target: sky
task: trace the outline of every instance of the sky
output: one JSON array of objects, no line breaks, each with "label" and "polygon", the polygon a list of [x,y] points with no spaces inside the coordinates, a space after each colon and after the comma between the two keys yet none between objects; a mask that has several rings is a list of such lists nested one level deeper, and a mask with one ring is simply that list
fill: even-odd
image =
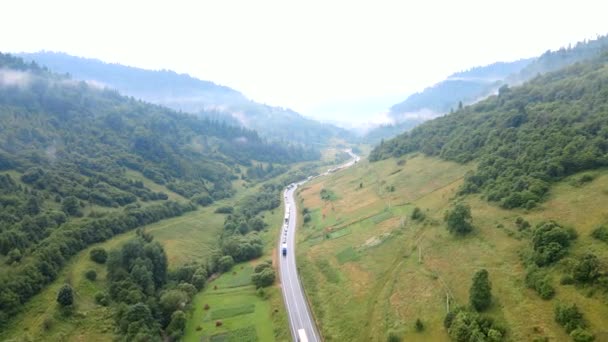
[{"label": "sky", "polygon": [[518,0],[505,1],[435,0],[369,1],[313,0],[297,1],[283,0],[149,1],[105,0],[70,1],[64,0],[42,1],[21,0],[3,2],[0,24],[0,52],[62,51],[73,55],[149,69],[168,69],[232,87],[255,101],[288,108],[318,119],[364,121],[385,111],[392,105],[458,71],[499,61],[510,61],[539,55],[546,51],[608,33],[608,21],[605,16],[608,4],[587,0],[570,1]]}]

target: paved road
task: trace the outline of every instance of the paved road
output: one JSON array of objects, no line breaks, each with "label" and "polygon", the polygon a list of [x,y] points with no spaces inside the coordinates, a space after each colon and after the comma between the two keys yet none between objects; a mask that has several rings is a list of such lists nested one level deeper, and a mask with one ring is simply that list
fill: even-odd
[{"label": "paved road", "polygon": [[[309,342],[317,342],[321,340],[310,310],[306,301],[304,294],[297,272],[295,256],[295,234],[298,210],[294,196],[296,188],[307,181],[301,181],[286,189],[283,194],[285,202],[286,214],[289,206],[289,215],[288,224],[282,226],[279,242],[279,257],[280,275],[283,295],[290,322],[291,333],[294,341],[298,341],[298,329],[304,329]],[[329,170],[322,175],[325,175],[353,165],[361,159],[349,150],[347,151],[353,159],[346,163],[338,167]],[[283,257],[282,250],[285,245],[287,249],[287,254]],[[287,226],[287,230],[285,233],[285,226]]]}]

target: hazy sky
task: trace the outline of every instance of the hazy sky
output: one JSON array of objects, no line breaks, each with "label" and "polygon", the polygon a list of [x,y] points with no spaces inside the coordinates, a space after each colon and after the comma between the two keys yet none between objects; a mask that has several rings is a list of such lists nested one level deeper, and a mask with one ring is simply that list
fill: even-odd
[{"label": "hazy sky", "polygon": [[497,1],[435,0],[403,1],[267,0],[165,1],[68,1],[64,0],[42,1],[15,0],[3,3],[0,24],[0,52],[62,51],[79,56],[98,58],[105,61],[152,69],[171,69],[235,88],[256,101],[292,108],[302,113],[318,117],[330,115],[342,118],[360,116],[362,112],[378,112],[454,72],[474,66],[534,56],[586,38],[608,33],[607,5],[600,1],[541,1],[525,0]]}]

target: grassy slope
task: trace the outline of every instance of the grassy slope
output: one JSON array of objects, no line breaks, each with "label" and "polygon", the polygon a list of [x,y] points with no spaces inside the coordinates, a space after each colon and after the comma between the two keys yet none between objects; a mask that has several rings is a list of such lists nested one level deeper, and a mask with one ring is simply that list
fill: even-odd
[{"label": "grassy slope", "polygon": [[[442,323],[446,310],[446,292],[452,303],[466,304],[473,273],[481,267],[488,269],[496,300],[488,313],[508,327],[510,340],[528,340],[544,336],[559,340],[569,339],[561,328],[553,320],[553,307],[557,301],[573,301],[579,304],[589,321],[592,332],[600,332],[608,314],[608,306],[602,302],[600,293],[587,299],[585,290],[559,284],[558,265],[553,272],[557,296],[551,301],[543,301],[523,284],[525,273],[519,254],[520,249],[529,248],[529,241],[518,233],[514,223],[516,216],[522,216],[533,224],[546,219],[553,219],[576,228],[580,235],[569,255],[574,255],[590,249],[604,260],[608,258],[607,246],[593,240],[587,235],[594,226],[608,220],[602,205],[608,189],[608,174],[604,173],[590,184],[577,188],[565,182],[553,187],[550,200],[543,204],[543,208],[529,212],[502,210],[474,196],[467,198],[472,210],[476,232],[469,237],[457,238],[447,234],[442,218],[466,172],[473,165],[461,165],[423,157],[413,157],[400,167],[395,159],[370,164],[364,161],[356,167],[314,182],[302,189],[300,195],[304,205],[313,211],[312,220],[299,233],[298,260],[306,289],[326,340],[384,341],[389,330],[403,334],[406,340],[448,340]],[[424,224],[412,222],[408,217],[415,206],[422,208],[428,217]],[[338,200],[322,202],[319,193],[323,187],[336,193]],[[423,333],[414,332],[414,322],[419,317],[427,327]],[[346,235],[339,234],[342,227]],[[390,185],[396,188],[390,193]]]},{"label": "grassy slope", "polygon": [[[276,241],[281,225],[283,206],[270,212],[266,212],[264,218],[268,228],[262,233],[262,237],[265,242],[264,256],[254,261],[235,265],[231,272],[226,273],[208,284],[205,290],[196,295],[194,302],[194,309],[191,311],[183,341],[195,341],[208,340],[210,336],[226,333],[255,325],[258,341],[288,341],[290,337],[287,318],[279,286],[274,286],[264,289],[268,299],[263,299],[257,295],[255,287],[251,284],[251,275],[254,265],[265,260],[272,260],[276,267]],[[232,307],[239,307],[249,305],[255,305],[255,311],[221,320],[223,324],[220,328],[215,326],[215,321],[210,318],[214,310],[220,310]],[[210,310],[204,310],[205,303],[209,305]]]}]

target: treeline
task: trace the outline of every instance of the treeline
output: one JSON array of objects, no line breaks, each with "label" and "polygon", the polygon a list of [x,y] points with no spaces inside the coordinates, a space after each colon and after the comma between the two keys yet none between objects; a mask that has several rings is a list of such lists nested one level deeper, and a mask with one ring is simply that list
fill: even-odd
[{"label": "treeline", "polygon": [[544,200],[551,184],[571,174],[608,165],[608,108],[605,100],[608,89],[608,72],[605,68],[608,56],[604,55],[600,58],[569,67],[560,71],[541,76],[522,86],[514,88],[502,87],[498,95],[449,115],[427,122],[411,131],[379,145],[370,154],[371,161],[400,156],[413,152],[418,152],[461,163],[476,160],[477,170],[466,175],[464,184],[459,191],[464,194],[482,192],[487,200],[495,202],[506,208],[524,207],[531,208]]},{"label": "treeline", "polygon": [[161,204],[151,205],[144,208],[128,208],[122,213],[98,219],[88,220],[81,223],[67,223],[56,229],[38,244],[19,268],[0,274],[0,326],[4,324],[10,316],[17,312],[21,306],[48,284],[55,280],[63,265],[74,255],[81,250],[94,243],[105,241],[113,236],[127,231],[136,227],[148,224],[167,218],[180,215],[195,208],[193,205],[168,201]]}]

